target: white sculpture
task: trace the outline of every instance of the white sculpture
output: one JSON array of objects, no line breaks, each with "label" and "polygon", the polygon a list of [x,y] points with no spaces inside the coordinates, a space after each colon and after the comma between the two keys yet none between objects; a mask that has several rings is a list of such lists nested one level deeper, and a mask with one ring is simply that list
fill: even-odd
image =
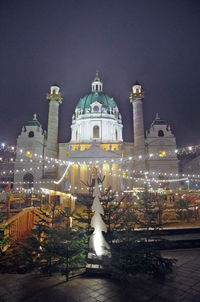
[{"label": "white sculpture", "polygon": [[105,224],[101,216],[102,215],[104,215],[104,211],[99,199],[100,195],[100,192],[97,180],[97,177],[95,181],[95,186],[93,194],[94,200],[92,206],[92,210],[94,214],[91,220],[91,225],[94,230],[93,234],[91,236],[89,243],[89,247],[94,250],[97,256],[101,258],[101,256],[105,255],[109,256],[110,254],[109,248],[110,250],[110,248],[103,235],[102,232],[107,232],[107,229]]}]

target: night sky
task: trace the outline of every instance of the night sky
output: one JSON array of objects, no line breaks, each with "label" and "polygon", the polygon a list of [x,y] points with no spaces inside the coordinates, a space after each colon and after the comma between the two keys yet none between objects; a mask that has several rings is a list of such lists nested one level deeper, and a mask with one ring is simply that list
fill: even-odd
[{"label": "night sky", "polygon": [[91,82],[94,78],[96,69],[100,70],[100,76],[104,84],[104,91],[115,99],[122,115],[124,128],[123,135],[125,141],[133,141],[132,116],[132,106],[129,102],[129,93],[133,84],[137,80],[142,84],[145,92],[144,108],[145,128],[148,129],[157,112],[161,118],[169,122],[177,138],[177,145],[200,144],[200,4],[200,0],[109,0],[58,0],[54,1],[48,0],[0,0],[0,71],[1,77],[0,100],[0,141],[4,141],[9,144],[15,144],[17,136],[21,131],[22,126],[32,119],[34,113],[38,113],[38,118],[45,130],[47,128],[48,102],[44,97],[51,84],[55,81],[60,85],[64,101],[60,108],[59,142],[69,141],[71,136],[70,124],[72,115],[78,100],[91,90]]}]

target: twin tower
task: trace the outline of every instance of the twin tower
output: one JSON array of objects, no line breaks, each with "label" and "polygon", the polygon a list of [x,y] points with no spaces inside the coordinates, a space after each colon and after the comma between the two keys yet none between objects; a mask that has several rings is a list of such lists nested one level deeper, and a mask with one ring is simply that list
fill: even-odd
[{"label": "twin tower", "polygon": [[[49,103],[49,107],[47,133],[42,127],[36,116],[23,127],[22,131],[17,140],[17,160],[15,166],[16,172],[14,176],[15,188],[19,191],[23,185],[24,189],[29,189],[33,187],[36,190],[40,190],[44,182],[48,188],[57,189],[54,180],[64,179],[60,184],[60,190],[68,191],[74,193],[84,193],[86,188],[82,186],[82,182],[86,183],[91,181],[94,168],[98,168],[100,173],[106,175],[105,183],[107,187],[112,186],[116,192],[124,189],[129,189],[134,185],[130,183],[133,176],[133,171],[148,171],[154,173],[159,173],[168,171],[177,173],[178,169],[178,162],[177,157],[174,151],[176,148],[176,140],[169,125],[163,120],[156,116],[145,136],[144,131],[143,106],[144,93],[141,85],[137,82],[132,86],[132,90],[130,94],[130,101],[133,107],[133,118],[134,142],[123,142],[122,130],[123,128],[122,118],[115,100],[107,95],[103,90],[103,84],[97,74],[92,83],[91,92],[80,99],[76,106],[72,117],[71,132],[72,133],[70,142],[58,143],[59,105],[62,104],[63,99],[60,93],[60,89],[57,84],[53,84],[50,88],[50,92],[45,95]],[[48,158],[52,158],[74,163],[70,167],[68,172],[64,175],[65,169],[61,166],[51,165]],[[31,161],[35,153],[40,159],[37,168],[33,167]],[[122,159],[124,157],[128,158],[134,156],[133,160],[127,166],[127,161]],[[154,154],[158,156],[149,158],[148,154]],[[44,164],[42,159],[46,159],[48,164]],[[26,161],[28,156],[30,163]],[[23,154],[19,151],[23,149]]]}]

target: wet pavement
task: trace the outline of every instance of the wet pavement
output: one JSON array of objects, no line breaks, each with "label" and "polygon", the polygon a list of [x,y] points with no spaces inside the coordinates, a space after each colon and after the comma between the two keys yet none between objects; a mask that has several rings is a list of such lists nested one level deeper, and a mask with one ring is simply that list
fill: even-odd
[{"label": "wet pavement", "polygon": [[135,277],[131,284],[117,282],[113,280],[99,277],[82,277],[73,279],[66,283],[64,277],[59,276],[49,277],[44,277],[32,274],[19,275],[15,274],[0,274],[0,302],[14,302],[19,301],[30,302],[54,302],[76,302],[80,301],[87,302],[117,302],[126,301],[135,302],[139,301],[146,302],[200,302],[200,249],[188,249],[186,250],[176,250],[164,251],[162,255],[179,259],[174,269],[173,273],[167,275],[164,280],[145,277]]}]

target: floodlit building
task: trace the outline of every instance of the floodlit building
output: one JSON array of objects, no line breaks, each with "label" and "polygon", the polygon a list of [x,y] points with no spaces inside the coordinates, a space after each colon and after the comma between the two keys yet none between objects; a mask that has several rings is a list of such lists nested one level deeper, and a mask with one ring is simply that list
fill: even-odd
[{"label": "floodlit building", "polygon": [[[44,188],[56,189],[63,192],[80,193],[87,193],[89,184],[93,186],[96,172],[100,178],[104,179],[103,184],[105,188],[111,186],[114,191],[119,192],[126,190],[132,190],[133,186],[142,185],[151,179],[147,176],[154,172],[157,173],[155,177],[159,180],[158,172],[171,172],[178,173],[178,162],[176,154],[176,140],[169,126],[157,116],[145,136],[143,117],[143,107],[144,93],[141,85],[137,82],[133,85],[130,97],[133,110],[133,127],[134,131],[133,142],[123,142],[123,121],[117,105],[114,99],[104,92],[103,83],[97,73],[91,85],[91,92],[79,100],[72,115],[71,134],[71,141],[64,143],[58,143],[59,108],[63,101],[60,91],[60,87],[56,84],[52,85],[46,97],[49,102],[49,111],[47,133],[42,127],[35,114],[33,120],[23,126],[22,131],[17,140],[17,152],[15,165],[14,184],[15,190],[40,190]],[[157,182],[150,182],[154,186],[158,186]],[[170,176],[166,175],[166,179]]]}]

